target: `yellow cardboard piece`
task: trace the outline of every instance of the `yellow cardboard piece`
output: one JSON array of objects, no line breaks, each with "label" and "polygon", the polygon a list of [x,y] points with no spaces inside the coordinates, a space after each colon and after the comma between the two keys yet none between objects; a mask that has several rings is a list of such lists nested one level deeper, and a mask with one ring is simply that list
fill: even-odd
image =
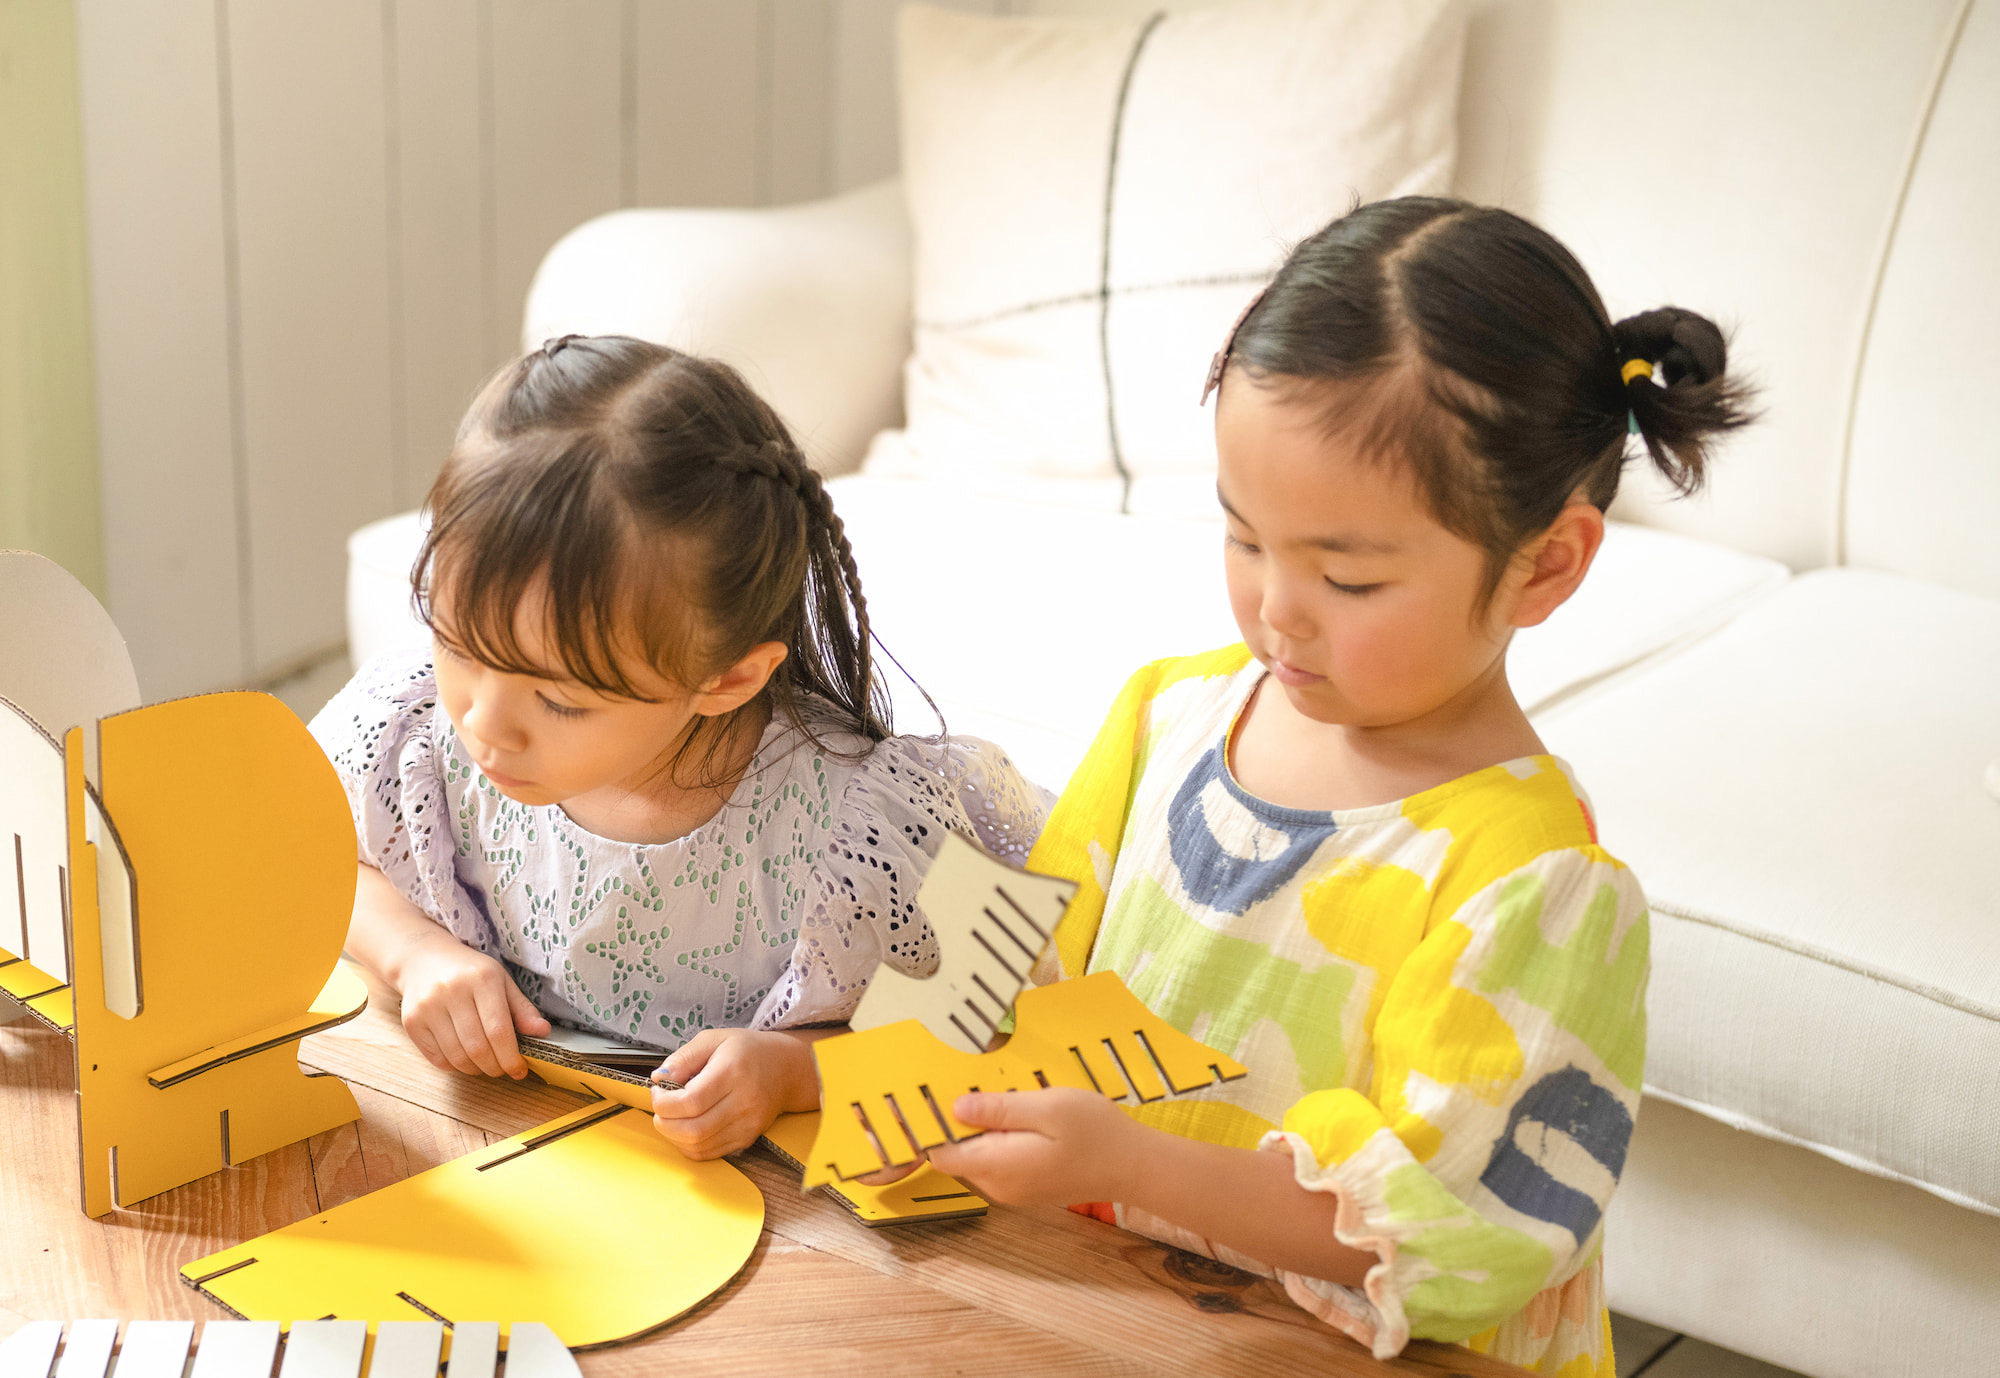
[{"label": "yellow cardboard piece", "polygon": [[[878,969],[855,1015],[853,1032],[814,1043],[823,1114],[819,1133],[803,1156],[806,1188],[841,1181],[916,1161],[921,1151],[979,1134],[952,1114],[953,1102],[964,1093],[1070,1086],[1145,1103],[1246,1075],[1244,1067],[1158,1019],[1110,971],[1031,990],[1022,989],[1076,889],[1074,883],[1011,868],[953,833],[946,836],[916,898],[940,948],[939,972],[927,980]],[[984,1051],[1012,1009],[1016,1027],[1003,1047]]]},{"label": "yellow cardboard piece", "polygon": [[[822,1088],[823,1124],[805,1162],[804,1185],[810,1187],[913,1162],[919,1148],[932,1148],[983,1132],[960,1122],[950,1110],[957,1097],[968,1092],[1018,1090],[1061,1085],[1099,1091],[1114,1100],[1150,1101],[1244,1076],[1246,1068],[1168,1025],[1134,997],[1114,972],[1102,972],[1022,992],[1015,1003],[1015,1034],[997,1051],[974,1055],[944,1045],[914,1020],[821,1040],[813,1045]],[[935,928],[939,916],[926,909]]]},{"label": "yellow cardboard piece", "polygon": [[[856,1182],[821,1184],[826,1194],[870,1228],[984,1215],[990,1204],[956,1179],[927,1166],[921,1171],[883,1188]],[[546,1082],[651,1113],[651,1084],[648,1078],[617,1069],[593,1067],[534,1040],[523,1040],[523,1059]],[[819,1131],[819,1111],[780,1115],[759,1141],[793,1168],[802,1170]]]},{"label": "yellow cardboard piece", "polygon": [[305,1220],[182,1267],[182,1279],[242,1318],[275,1320],[307,1315],[369,1321],[534,1316],[573,1350],[633,1339],[687,1312],[728,1283],[748,1260],[763,1227],[764,1203],[754,1184],[727,1162],[691,1162],[659,1136],[645,1116],[616,1103],[588,1107]]},{"label": "yellow cardboard piece", "polygon": [[[343,1082],[301,1072],[295,1045],[305,1034],[356,1016],[366,1004],[365,987],[336,967],[352,906],[354,853],[347,801],[332,768],[296,716],[269,695],[230,692],[174,701],[107,717],[99,725],[104,819],[91,819],[80,729],[65,741],[72,974],[84,1210],[93,1218],[359,1117],[358,1106]],[[134,894],[119,917],[120,895],[104,893],[103,876],[129,876]],[[121,935],[130,937],[131,989],[117,978]],[[124,867],[100,867],[100,851],[118,848]]]}]

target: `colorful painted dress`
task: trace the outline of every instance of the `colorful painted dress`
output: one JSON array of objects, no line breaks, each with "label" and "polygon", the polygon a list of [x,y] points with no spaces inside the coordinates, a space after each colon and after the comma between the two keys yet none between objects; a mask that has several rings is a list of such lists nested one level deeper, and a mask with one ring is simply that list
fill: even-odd
[{"label": "colorful painted dress", "polygon": [[1118,1223],[1280,1279],[1299,1304],[1387,1358],[1413,1337],[1463,1343],[1545,1374],[1613,1378],[1600,1260],[1603,1211],[1621,1172],[1640,1097],[1649,933],[1645,900],[1631,873],[1598,845],[1588,806],[1562,763],[1547,755],[1506,762],[1383,806],[1324,813],[1275,806],[1242,790],[1226,766],[1228,736],[1265,672],[1242,647],[1147,666],[1129,682],[1030,855],[1030,868],[1076,879],[1082,887],[1055,941],[1064,976],[1112,969],[1164,1020],[1244,1063],[1248,1077],[1134,1111],[1144,1121],[1193,1138],[1291,1154],[1301,1186],[1338,1197],[1337,1239],[1379,1256],[1359,1290],[1267,1267],[1132,1208],[1116,1207]]},{"label": "colorful painted dress", "polygon": [[[770,1028],[845,1019],[880,962],[914,975],[936,970],[936,943],[913,898],[946,830],[963,832],[1014,865],[1021,864],[1046,812],[1046,795],[1021,777],[1000,749],[982,740],[891,737],[857,761],[819,751],[793,726],[774,716],[744,777],[716,818],[681,838],[657,844],[626,843],[590,834],[555,805],[529,807],[505,797],[479,770],[437,704],[433,664],[426,650],[377,657],[317,715],[310,727],[342,778],[356,822],[360,861],[381,871],[412,903],[469,945],[501,960],[529,999],[550,1019],[667,1050],[709,1027]],[[820,733],[842,753],[857,753],[868,744],[852,734]]]}]

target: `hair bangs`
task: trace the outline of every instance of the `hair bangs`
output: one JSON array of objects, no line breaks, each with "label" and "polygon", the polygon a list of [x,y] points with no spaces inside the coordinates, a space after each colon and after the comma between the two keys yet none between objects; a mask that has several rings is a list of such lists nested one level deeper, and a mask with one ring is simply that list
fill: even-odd
[{"label": "hair bangs", "polygon": [[[635,625],[654,644],[670,619],[629,616],[633,602],[648,605],[659,578],[652,561],[634,560],[637,533],[607,483],[597,436],[556,435],[527,455],[516,441],[505,464],[469,464],[433,494],[432,524],[418,557],[415,579],[419,615],[452,649],[501,672],[567,680],[606,695],[645,701],[656,698],[632,676],[633,657],[677,681],[675,646],[629,644]],[[523,643],[526,618],[539,618],[539,659]],[[647,571],[635,579],[635,563]]]}]

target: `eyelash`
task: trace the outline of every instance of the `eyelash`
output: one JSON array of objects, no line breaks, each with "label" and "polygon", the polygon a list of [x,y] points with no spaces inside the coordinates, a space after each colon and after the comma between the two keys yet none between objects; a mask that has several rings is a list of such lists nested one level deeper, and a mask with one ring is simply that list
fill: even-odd
[{"label": "eyelash", "polygon": [[[1357,597],[1369,595],[1383,586],[1377,583],[1355,585],[1342,583],[1329,579],[1325,582],[1338,593]],[[1232,534],[1225,532],[1225,547],[1251,554],[1259,553],[1259,548],[1244,541]]]},{"label": "eyelash", "polygon": [[573,719],[585,716],[588,710],[584,708],[558,704],[537,691],[537,697],[546,711],[559,718]]}]

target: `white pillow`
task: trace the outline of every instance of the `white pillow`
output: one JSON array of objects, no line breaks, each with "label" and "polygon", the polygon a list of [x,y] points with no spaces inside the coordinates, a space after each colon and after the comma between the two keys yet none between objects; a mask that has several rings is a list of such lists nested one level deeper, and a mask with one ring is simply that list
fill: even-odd
[{"label": "white pillow", "polygon": [[1081,480],[1086,503],[1118,505],[1126,481],[1179,483],[1212,508],[1213,445],[1210,420],[1197,404],[1207,364],[1231,321],[1297,242],[1354,202],[1443,189],[1451,177],[1464,20],[1456,0],[1261,0],[1136,22],[1063,18],[991,18],[910,6],[898,21],[903,174],[915,238],[915,346],[907,371],[907,433],[877,446],[868,471],[941,477]]}]

